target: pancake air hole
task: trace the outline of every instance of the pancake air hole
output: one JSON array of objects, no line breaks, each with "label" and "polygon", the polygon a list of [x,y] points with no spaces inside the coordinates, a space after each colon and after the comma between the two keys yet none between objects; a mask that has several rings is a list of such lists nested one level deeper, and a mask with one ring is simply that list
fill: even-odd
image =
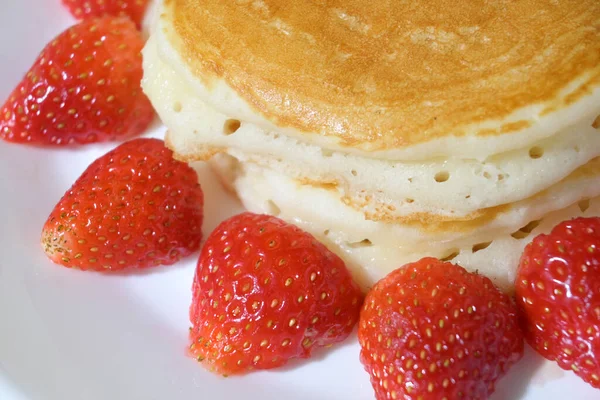
[{"label": "pancake air hole", "polygon": [[543,148],[536,146],[534,147],[533,147],[529,150],[529,154],[530,158],[534,159],[538,159],[540,158],[544,155],[544,151]]},{"label": "pancake air hole", "polygon": [[329,229],[326,230],[322,233],[326,236],[329,235],[330,231]]},{"label": "pancake air hole", "polygon": [[356,170],[352,170],[351,173],[353,176],[357,176],[357,171]]},{"label": "pancake air hole", "polygon": [[363,239],[362,241],[358,242],[354,242],[350,243],[350,242],[347,243],[348,247],[353,248],[361,248],[368,247],[372,246],[372,242],[368,239]]},{"label": "pancake air hole", "polygon": [[516,239],[523,239],[529,236],[534,229],[539,226],[541,220],[536,220],[528,223],[528,224],[521,228],[517,231],[511,234],[512,237]]},{"label": "pancake air hole", "polygon": [[457,257],[460,253],[460,250],[456,249],[452,249],[448,255],[442,258],[439,259],[442,261],[450,261]]},{"label": "pancake air hole", "polygon": [[581,212],[584,213],[589,209],[590,205],[590,201],[589,199],[585,199],[578,202],[578,206]]},{"label": "pancake air hole", "polygon": [[181,112],[182,110],[182,104],[179,102],[175,102],[173,106],[173,111],[177,113]]},{"label": "pancake air hole", "polygon": [[274,216],[279,216],[281,212],[281,209],[271,200],[267,201],[268,213]]},{"label": "pancake air hole", "polygon": [[414,203],[414,199],[410,198],[407,198],[405,199],[406,203],[410,203],[408,204]]},{"label": "pancake air hole", "polygon": [[472,253],[475,253],[481,250],[483,250],[487,248],[491,245],[492,242],[491,241],[489,242],[475,244],[472,248]]},{"label": "pancake air hole", "polygon": [[440,183],[445,182],[448,180],[450,175],[449,174],[447,171],[439,171],[435,176],[435,178],[436,182]]},{"label": "pancake air hole", "polygon": [[230,135],[234,133],[241,127],[241,123],[239,120],[233,119],[227,119],[224,124],[223,131],[224,135]]}]

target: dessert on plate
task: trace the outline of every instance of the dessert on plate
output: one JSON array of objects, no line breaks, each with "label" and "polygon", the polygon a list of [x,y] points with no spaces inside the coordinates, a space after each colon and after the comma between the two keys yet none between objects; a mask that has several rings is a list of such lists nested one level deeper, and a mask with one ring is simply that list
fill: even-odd
[{"label": "dessert on plate", "polygon": [[143,88],[169,130],[166,142],[181,161],[209,160],[250,211],[274,214],[311,232],[344,259],[361,285],[367,288],[395,268],[426,256],[452,260],[470,270],[479,270],[500,286],[511,287],[523,248],[533,236],[575,216],[600,215],[600,36],[600,3],[595,0],[571,2],[528,0],[513,2],[448,2],[443,0],[402,2],[340,1],[217,1],[170,0],[160,2],[145,51]]},{"label": "dessert on plate", "polygon": [[538,353],[600,389],[600,139],[600,2],[589,0],[565,3],[543,0],[480,3],[442,0],[404,2],[239,0],[235,2],[170,0],[155,2],[156,18],[145,18],[147,2],[137,0],[91,3],[63,0],[79,21],[45,47],[1,109],[0,140],[54,148],[129,138],[141,134],[154,116],[150,101],[140,92],[142,38],[138,29],[149,29],[151,36],[144,50],[144,89],[170,130],[165,141],[140,137],[124,143],[92,162],[52,210],[42,230],[42,247],[51,261],[73,269],[107,272],[172,265],[201,247],[205,192],[188,162],[207,160],[250,210],[222,222],[204,241],[192,285],[188,353],[212,372],[226,375],[276,368],[346,339],[358,324],[360,360],[370,376],[376,399],[487,399],[495,390],[495,384],[522,358],[526,340]]}]

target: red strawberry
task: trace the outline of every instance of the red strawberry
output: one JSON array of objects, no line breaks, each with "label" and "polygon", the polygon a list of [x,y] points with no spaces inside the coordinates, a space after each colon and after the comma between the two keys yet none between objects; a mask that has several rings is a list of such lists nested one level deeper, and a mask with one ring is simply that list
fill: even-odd
[{"label": "red strawberry", "polygon": [[225,374],[241,373],[253,369],[269,369],[278,367],[295,357],[308,358],[314,349],[344,340],[351,332],[358,318],[362,297],[361,292],[353,281],[342,260],[306,232],[275,217],[243,213],[224,222],[211,234],[201,252],[193,285],[193,301],[190,311],[191,326],[190,331],[190,352],[214,372]]},{"label": "red strawberry", "polygon": [[600,218],[579,218],[564,222],[555,227],[549,235],[539,235],[526,248],[522,256],[517,274],[516,283],[517,302],[520,307],[527,341],[545,358],[557,361],[560,367],[572,371],[596,388],[600,388]]},{"label": "red strawberry", "polygon": [[92,163],[59,202],[50,215],[43,229],[42,236],[43,248],[50,259],[67,267],[85,270],[119,270],[129,267],[143,268],[163,264],[171,264],[199,249],[203,216],[203,193],[198,183],[195,171],[186,164],[172,159],[172,152],[166,148],[160,139],[136,139],[121,145]]},{"label": "red strawberry", "polygon": [[78,19],[86,19],[92,17],[100,17],[106,15],[119,16],[123,17],[126,16],[130,18],[140,27],[144,17],[148,4],[148,0],[62,0],[63,4],[67,7],[73,16]]},{"label": "red strawberry", "polygon": [[516,307],[509,297],[496,288],[488,278],[468,272],[460,266],[430,258],[426,258],[394,271],[376,285],[367,296],[361,313],[358,333],[361,346],[361,360],[370,375],[377,399],[447,399],[486,399],[494,390],[494,383],[523,356],[524,342],[518,323]]},{"label": "red strawberry", "polygon": [[154,112],[149,101],[140,88],[142,73],[141,52],[143,42],[133,23],[127,19],[109,17],[81,22],[61,34],[44,49],[29,71],[0,110],[0,138],[13,142],[41,145],[61,145],[75,143],[87,143],[127,138],[140,134],[145,130],[154,117]]}]

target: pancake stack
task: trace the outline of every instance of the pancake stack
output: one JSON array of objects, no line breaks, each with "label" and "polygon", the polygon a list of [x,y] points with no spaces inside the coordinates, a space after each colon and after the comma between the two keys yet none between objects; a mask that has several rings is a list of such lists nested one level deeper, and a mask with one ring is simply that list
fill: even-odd
[{"label": "pancake stack", "polygon": [[555,0],[467,1],[432,0],[390,1],[344,0],[236,0],[166,0],[160,3],[144,55],[144,89],[169,130],[165,141],[180,159],[190,162],[209,160],[229,187],[236,192],[248,210],[276,215],[307,229],[343,258],[365,288],[397,267],[427,255],[447,259],[490,276],[499,285],[510,288],[521,251],[533,236],[550,230],[559,221],[582,215],[600,215],[600,3],[596,0],[559,1]]}]

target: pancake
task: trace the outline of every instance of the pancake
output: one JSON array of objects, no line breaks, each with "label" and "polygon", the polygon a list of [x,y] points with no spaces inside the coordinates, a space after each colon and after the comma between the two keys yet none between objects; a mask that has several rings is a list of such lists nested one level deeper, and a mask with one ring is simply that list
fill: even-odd
[{"label": "pancake", "polygon": [[365,289],[394,268],[427,255],[454,260],[471,269],[485,273],[503,287],[510,286],[522,248],[532,235],[550,229],[553,224],[577,215],[600,215],[600,3],[596,0],[561,1],[551,0],[507,0],[451,3],[447,0],[380,1],[352,0],[252,0],[220,1],[160,0],[144,55],[143,87],[169,131],[165,141],[180,161],[209,161],[249,210],[277,215],[310,231],[343,257]]},{"label": "pancake", "polygon": [[[303,184],[271,169],[265,169],[253,164],[242,164],[229,157],[220,156],[212,160],[211,164],[228,187],[237,193],[245,207],[254,212],[271,214],[298,225],[328,243],[329,247],[348,262],[357,281],[366,289],[395,268],[425,256],[444,258],[451,256],[468,270],[478,270],[494,278],[499,285],[506,288],[510,287],[523,246],[530,234],[544,232],[562,220],[581,215],[600,215],[600,159],[596,159],[578,170],[562,181],[536,196],[497,210],[489,210],[490,215],[485,216],[475,224],[469,222],[433,225],[424,220],[401,224],[390,224],[365,220],[363,215],[344,203],[336,193],[326,188]],[[491,253],[495,258],[486,259]]]},{"label": "pancake", "polygon": [[[360,157],[354,154],[335,152],[325,152],[318,146],[304,143],[273,131],[267,131],[252,123],[241,123],[233,134],[224,134],[234,120],[212,108],[192,91],[190,87],[158,56],[156,42],[153,36],[144,51],[145,78],[144,89],[151,99],[161,99],[154,102],[156,110],[170,130],[167,143],[183,161],[205,160],[220,152],[226,152],[243,161],[251,161],[286,173],[298,179],[343,187],[351,197],[358,198],[361,192],[371,193],[386,209],[363,209],[377,220],[395,218],[421,213],[437,214],[445,218],[463,218],[482,208],[493,207],[527,198],[564,178],[577,168],[600,154],[600,136],[592,125],[596,117],[595,113],[552,137],[536,142],[530,147],[499,154],[482,161],[474,159],[430,159],[419,161],[392,161]],[[600,98],[595,111],[600,115]],[[448,174],[447,179],[439,183],[444,174]]]},{"label": "pancake", "polygon": [[[494,154],[525,147],[598,113],[600,74],[600,2],[593,0],[564,1],[532,0],[457,3],[444,0],[385,1],[376,3],[364,0],[297,1],[263,0],[224,2],[217,0],[165,0],[154,32],[161,56],[196,93],[218,111],[244,122],[250,122],[323,148],[378,158],[411,160],[435,157],[486,158]],[[352,21],[365,29],[352,29]]]}]

